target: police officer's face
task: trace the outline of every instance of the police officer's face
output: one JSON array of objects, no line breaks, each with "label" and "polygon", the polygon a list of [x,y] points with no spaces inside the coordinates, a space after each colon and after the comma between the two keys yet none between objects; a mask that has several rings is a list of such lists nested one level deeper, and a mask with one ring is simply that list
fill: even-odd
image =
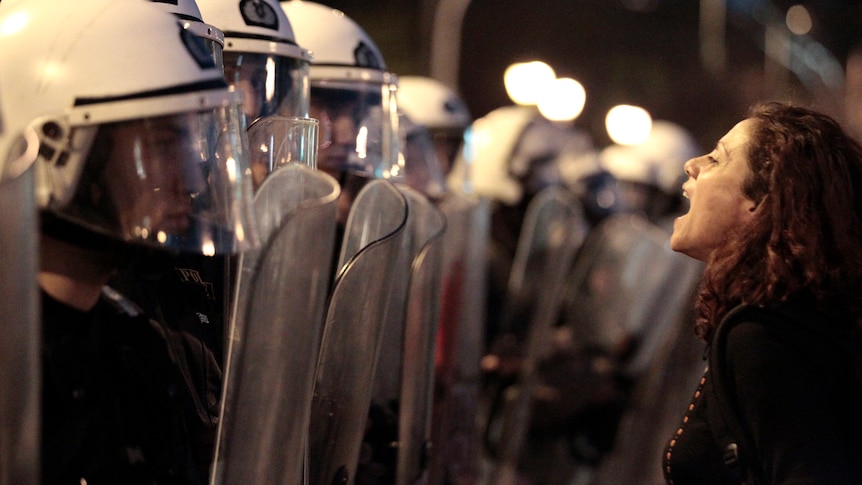
[{"label": "police officer's face", "polygon": [[318,102],[312,97],[309,111],[310,117],[318,119],[320,124],[318,159],[318,168],[338,178],[338,174],[348,166],[350,156],[356,151],[356,141],[358,121],[356,112],[358,108],[356,102],[349,102],[338,107],[332,103],[324,103]]},{"label": "police officer's face", "polygon": [[111,146],[105,169],[107,188],[117,213],[122,231],[131,237],[151,237],[185,232],[189,228],[193,197],[204,190],[206,180],[202,168],[200,148],[194,142],[196,134],[191,133],[182,116],[177,116],[121,123],[110,127]]}]

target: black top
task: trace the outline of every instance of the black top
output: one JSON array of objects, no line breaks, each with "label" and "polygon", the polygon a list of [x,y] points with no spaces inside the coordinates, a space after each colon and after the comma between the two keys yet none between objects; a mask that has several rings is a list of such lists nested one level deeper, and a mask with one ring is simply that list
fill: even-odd
[{"label": "black top", "polygon": [[[862,484],[862,409],[853,361],[853,341],[850,324],[825,326],[823,317],[809,316],[800,320],[788,313],[780,315],[773,313],[771,317],[748,316],[729,330],[726,343],[727,382],[739,411],[738,418],[749,431],[754,448],[756,472],[769,484]],[[710,429],[708,415],[717,408],[707,371],[680,426],[663,454],[663,468],[667,482],[674,485],[696,484],[701,485],[738,483],[724,466],[721,449],[715,440],[715,430]],[[801,315],[797,308],[793,314]]]},{"label": "black top", "polygon": [[184,484],[194,485],[206,483],[206,464],[196,463],[195,439],[190,431],[194,410],[194,405],[168,345],[164,330],[128,305],[125,300],[105,294],[90,312],[82,312],[61,303],[42,292],[43,333],[42,484],[117,484]]}]

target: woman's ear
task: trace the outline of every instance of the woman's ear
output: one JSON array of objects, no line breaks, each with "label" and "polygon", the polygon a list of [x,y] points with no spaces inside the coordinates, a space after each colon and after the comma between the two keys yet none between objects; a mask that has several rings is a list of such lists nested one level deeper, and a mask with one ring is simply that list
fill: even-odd
[{"label": "woman's ear", "polygon": [[758,201],[753,200],[749,199],[746,202],[746,208],[747,208],[749,212],[754,213],[761,204],[765,196]]}]

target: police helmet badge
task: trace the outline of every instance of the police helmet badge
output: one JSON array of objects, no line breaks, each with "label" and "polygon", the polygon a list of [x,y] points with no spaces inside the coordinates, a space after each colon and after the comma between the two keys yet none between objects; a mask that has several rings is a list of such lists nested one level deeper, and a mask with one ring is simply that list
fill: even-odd
[{"label": "police helmet badge", "polygon": [[278,18],[275,11],[272,6],[265,2],[260,0],[242,0],[240,3],[240,9],[242,17],[247,25],[266,28],[274,30],[278,30],[279,26]]},{"label": "police helmet badge", "polygon": [[357,66],[361,67],[370,68],[381,70],[383,69],[383,63],[374,50],[369,47],[365,42],[360,41],[354,51],[354,56]]}]

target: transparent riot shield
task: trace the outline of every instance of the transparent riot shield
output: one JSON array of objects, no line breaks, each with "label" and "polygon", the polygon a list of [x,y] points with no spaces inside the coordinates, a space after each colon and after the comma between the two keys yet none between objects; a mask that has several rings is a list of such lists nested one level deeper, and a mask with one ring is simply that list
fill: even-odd
[{"label": "transparent riot shield", "polygon": [[580,342],[604,349],[613,354],[623,351],[628,355],[625,366],[634,370],[641,367],[633,357],[634,345],[643,346],[644,340],[661,331],[654,329],[663,323],[651,321],[668,299],[676,296],[665,294],[679,259],[666,248],[668,237],[664,231],[638,214],[620,214],[607,219],[594,230],[572,272],[566,297],[568,323]]},{"label": "transparent riot shield", "polygon": [[[406,294],[406,307],[403,314],[394,314],[386,321],[377,368],[372,406],[385,407],[396,419],[396,432],[395,462],[386,464],[394,471],[396,484],[414,484],[425,478],[427,460],[430,447],[431,396],[433,383],[435,339],[439,312],[440,277],[442,260],[442,239],[446,225],[442,212],[419,192],[406,186],[399,186],[408,202],[408,214],[407,227],[410,235],[409,278]],[[392,448],[392,443],[384,441],[375,445]]]},{"label": "transparent riot shield", "polygon": [[334,285],[330,294],[315,381],[312,415],[309,429],[308,478],[311,485],[328,485],[338,483],[353,483],[371,402],[375,368],[385,323],[394,315],[403,314],[409,269],[410,237],[407,228],[408,207],[405,197],[395,185],[383,179],[369,181],[357,195],[348,218]]},{"label": "transparent riot shield", "polygon": [[[588,238],[571,274],[565,297],[564,324],[575,347],[599,352],[611,364],[618,383],[619,398],[614,404],[615,408],[599,414],[605,422],[594,422],[595,429],[602,429],[606,442],[591,445],[597,458],[580,471],[594,475],[605,466],[604,461],[617,452],[621,442],[630,439],[631,428],[624,432],[620,426],[640,400],[636,396],[647,371],[667,352],[669,342],[675,339],[674,326],[681,325],[681,313],[690,304],[697,273],[696,263],[693,267],[686,258],[671,251],[668,246],[669,234],[638,214],[618,214],[603,221]],[[646,448],[646,442],[632,442],[630,446]],[[653,459],[660,454],[660,449],[652,449]],[[575,386],[573,391],[588,392]]]},{"label": "transparent riot shield", "polygon": [[446,219],[446,231],[444,235],[439,316],[435,354],[435,368],[431,439],[433,448],[430,459],[428,478],[429,485],[441,485],[449,483],[473,484],[478,482],[481,468],[480,435],[477,424],[480,397],[481,377],[480,361],[483,353],[486,264],[485,254],[490,226],[490,204],[484,199],[451,193],[438,204]]},{"label": "transparent riot shield", "polygon": [[662,286],[662,300],[654,307],[640,342],[624,370],[627,375],[636,379],[630,402],[620,421],[618,433],[619,439],[611,453],[605,458],[595,476],[598,483],[630,483],[638,481],[658,483],[664,480],[662,472],[656,465],[656,459],[665,447],[668,439],[679,425],[679,402],[687,402],[703,371],[703,343],[695,337],[692,328],[694,318],[693,307],[694,296],[703,270],[703,263],[671,250],[669,246],[669,231],[663,249],[665,258],[670,259]]},{"label": "transparent riot shield", "polygon": [[237,294],[228,355],[227,374],[212,482],[228,484],[240,483],[296,484],[302,482],[307,428],[310,417],[314,373],[323,326],[325,305],[335,243],[335,216],[340,187],[332,177],[299,164],[289,164],[275,170],[263,182],[255,196],[254,209],[263,245],[259,251],[242,253]]},{"label": "transparent riot shield", "polygon": [[502,485],[517,483],[517,469],[523,443],[529,427],[533,400],[540,381],[537,370],[538,364],[551,350],[551,330],[557,321],[562,303],[561,294],[570,267],[588,232],[588,227],[581,207],[574,195],[565,188],[553,186],[539,192],[529,204],[521,231],[507,290],[506,323],[515,327],[514,319],[527,319],[523,353],[515,384],[507,390],[503,406],[496,465],[492,481]]},{"label": "transparent riot shield", "polygon": [[9,160],[0,160],[0,260],[3,266],[0,272],[0,367],[0,485],[13,485],[39,482],[39,438],[40,426],[41,362],[40,353],[41,329],[37,280],[39,243],[37,225],[37,212],[34,191],[34,172],[32,163],[39,142],[32,136],[27,140],[21,140],[22,156]]}]

